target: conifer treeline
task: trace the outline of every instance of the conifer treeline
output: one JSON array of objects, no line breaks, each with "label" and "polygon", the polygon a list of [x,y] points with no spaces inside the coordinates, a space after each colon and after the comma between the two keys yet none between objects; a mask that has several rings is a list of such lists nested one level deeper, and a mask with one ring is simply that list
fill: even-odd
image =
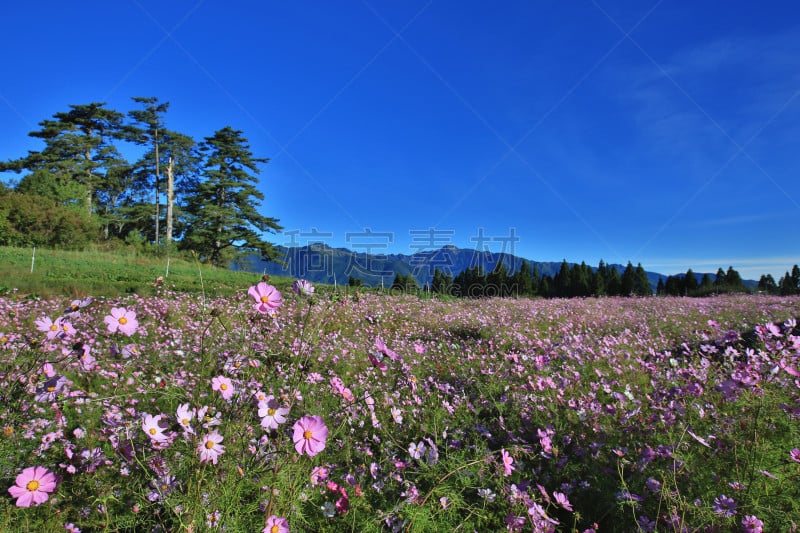
[{"label": "conifer treeline", "polygon": [[[523,260],[520,269],[511,274],[502,262],[492,271],[487,273],[479,266],[470,267],[454,277],[439,269],[435,270],[430,288],[434,293],[473,298],[498,296],[502,297],[535,296],[549,298],[562,297],[615,296],[651,296],[653,292],[646,272],[640,263],[635,267],[629,262],[621,274],[618,269],[601,261],[595,270],[584,263],[569,265],[564,259],[556,276],[541,275],[536,265]],[[699,282],[691,268],[684,275],[668,276],[666,280],[659,278],[655,293],[660,296],[688,296],[697,297],[729,293],[751,293],[735,269],[730,266],[726,272],[721,267],[714,276],[705,273]],[[791,273],[787,272],[777,284],[770,274],[762,276],[757,288],[758,292],[786,295],[800,294],[800,268],[795,264]],[[401,290],[416,289],[416,282],[409,276],[401,277],[397,276],[391,288]]]}]

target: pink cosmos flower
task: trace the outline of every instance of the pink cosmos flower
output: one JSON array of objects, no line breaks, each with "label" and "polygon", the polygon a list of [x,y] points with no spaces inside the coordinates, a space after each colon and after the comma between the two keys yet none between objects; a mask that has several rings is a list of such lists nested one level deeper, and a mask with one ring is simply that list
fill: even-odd
[{"label": "pink cosmos flower", "polygon": [[188,403],[177,406],[176,415],[178,422],[181,426],[186,434],[194,434],[194,430],[191,426],[191,422],[195,415],[195,411],[191,409]]},{"label": "pink cosmos flower", "polygon": [[800,448],[795,448],[791,450],[790,449],[789,455],[790,453],[790,458],[794,461],[800,463]]},{"label": "pink cosmos flower", "polygon": [[325,447],[326,441],[328,434],[328,429],[323,420],[320,416],[314,416],[306,415],[296,422],[293,427],[293,439],[296,451],[301,455],[304,453],[312,457],[322,451]]},{"label": "pink cosmos flower", "polygon": [[136,318],[136,313],[123,307],[119,308],[112,308],[109,315],[104,318],[104,322],[107,326],[110,333],[114,333],[118,331],[127,336],[133,335],[138,327],[138,322]]},{"label": "pink cosmos flower", "polygon": [[261,533],[290,533],[288,521],[284,518],[271,515],[273,516],[268,517],[264,528]]},{"label": "pink cosmos flower", "polygon": [[32,505],[38,505],[44,502],[49,498],[49,494],[55,491],[57,484],[57,477],[46,468],[39,466],[25,468],[15,479],[15,485],[9,488],[8,491],[12,497],[17,499],[16,504],[17,507],[29,507]]},{"label": "pink cosmos flower", "polygon": [[502,448],[501,455],[503,466],[505,476],[510,476],[515,468],[513,465],[514,460],[506,450]]},{"label": "pink cosmos flower", "polygon": [[389,349],[380,337],[377,337],[375,341],[375,348],[382,354],[388,357],[392,360],[397,361],[401,360],[401,357],[396,353],[393,350]]},{"label": "pink cosmos flower", "polygon": [[383,375],[386,375],[387,365],[381,361],[385,357],[381,352],[369,353],[368,356],[370,363],[381,371]]},{"label": "pink cosmos flower", "polygon": [[74,328],[71,329],[71,325],[61,317],[58,318],[54,321],[45,316],[35,321],[35,324],[38,330],[46,333],[47,340],[52,340],[55,338],[65,337],[71,331],[74,335]]},{"label": "pink cosmos flower", "polygon": [[248,290],[248,294],[256,300],[255,310],[263,314],[272,314],[282,305],[283,301],[282,295],[275,287],[264,282],[261,282],[254,286],[251,286]]},{"label": "pink cosmos flower", "polygon": [[86,298],[72,301],[69,306],[65,309],[65,313],[77,316],[81,313],[79,313],[80,309],[84,308],[91,304],[94,300],[91,296]]},{"label": "pink cosmos flower", "polygon": [[258,415],[261,419],[261,426],[265,429],[277,429],[279,425],[286,422],[286,416],[289,412],[289,409],[284,407],[280,407],[272,395],[266,397],[264,401],[259,401],[258,406]]},{"label": "pink cosmos flower", "polygon": [[294,281],[292,288],[295,293],[300,296],[307,296],[309,297],[313,295],[315,290],[314,286],[311,283],[304,279]]},{"label": "pink cosmos flower", "polygon": [[573,511],[573,508],[572,508],[568,498],[565,494],[555,491],[557,492],[553,492],[553,496],[556,504],[569,511]]},{"label": "pink cosmos flower", "polygon": [[224,439],[216,430],[210,434],[204,436],[197,448],[201,462],[212,462],[213,464],[217,464],[217,459],[225,450],[225,446],[220,444]]},{"label": "pink cosmos flower", "polygon": [[151,440],[157,443],[161,443],[167,441],[168,437],[164,432],[166,428],[161,426],[160,421],[165,416],[160,414],[154,416],[147,414],[142,423],[142,428]]},{"label": "pink cosmos flower", "polygon": [[759,520],[755,515],[746,515],[742,520],[742,524],[744,533],[763,533],[763,521]]},{"label": "pink cosmos flower", "polygon": [[41,371],[47,378],[51,378],[55,376],[56,374],[54,368],[52,364],[48,362],[47,362],[42,365]]},{"label": "pink cosmos flower", "polygon": [[230,379],[224,376],[219,376],[212,378],[212,390],[220,392],[222,396],[226,401],[230,399],[233,395],[235,391],[234,385]]}]

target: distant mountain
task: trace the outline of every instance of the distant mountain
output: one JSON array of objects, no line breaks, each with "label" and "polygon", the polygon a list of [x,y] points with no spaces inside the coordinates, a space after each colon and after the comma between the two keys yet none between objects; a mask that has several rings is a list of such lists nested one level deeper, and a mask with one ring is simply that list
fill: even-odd
[{"label": "distant mountain", "polygon": [[[396,274],[412,275],[421,287],[430,283],[436,268],[454,277],[470,267],[481,266],[485,272],[491,272],[501,261],[511,273],[518,270],[526,259],[510,254],[459,248],[449,245],[439,249],[411,254],[373,254],[359,253],[343,248],[332,248],[321,242],[301,247],[276,247],[280,263],[264,261],[254,256],[240,261],[233,267],[239,270],[305,279],[317,283],[336,284],[347,284],[350,277],[360,278],[367,286],[391,286]],[[561,262],[543,262],[526,260],[537,267],[541,275],[555,276],[561,268]],[[666,275],[647,271],[647,277],[654,292],[659,279],[666,280]],[[622,265],[614,264],[609,266],[617,269],[621,274],[626,267]]]}]

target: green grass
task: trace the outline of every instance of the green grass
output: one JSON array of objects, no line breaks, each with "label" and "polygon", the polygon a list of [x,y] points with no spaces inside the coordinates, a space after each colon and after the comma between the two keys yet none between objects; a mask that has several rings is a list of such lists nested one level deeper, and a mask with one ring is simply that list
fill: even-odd
[{"label": "green grass", "polygon": [[[115,296],[126,294],[150,295],[154,293],[154,282],[159,277],[164,277],[164,283],[169,287],[180,292],[204,293],[209,296],[225,296],[230,295],[260,280],[260,275],[220,268],[179,257],[155,257],[124,251],[109,252],[89,251],[71,251],[36,249],[20,248],[0,247],[0,292],[16,289],[21,295],[82,297],[87,296]],[[273,278],[270,283],[280,288],[288,288],[292,281],[288,278]]]}]

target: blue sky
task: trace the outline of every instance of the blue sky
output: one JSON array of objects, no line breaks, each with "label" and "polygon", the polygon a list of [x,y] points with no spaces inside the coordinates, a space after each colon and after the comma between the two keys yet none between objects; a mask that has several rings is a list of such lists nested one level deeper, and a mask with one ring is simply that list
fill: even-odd
[{"label": "blue sky", "polygon": [[800,179],[800,7],[795,2],[555,1],[492,2],[419,0],[403,1],[263,2],[92,0],[75,2],[19,2],[4,6],[0,35],[0,160],[16,158],[43,146],[27,135],[39,122],[73,105],[101,101],[124,113],[133,108],[132,96],[156,96],[171,103],[167,126],[200,139],[227,125],[243,131],[255,155],[271,158],[260,176],[264,214],[279,218],[286,232],[269,238],[274,244],[321,242],[380,253],[408,253],[445,244],[503,250],[540,261],[633,262],[664,274],[734,267],[747,279],[771,272],[776,280],[800,259]]}]

